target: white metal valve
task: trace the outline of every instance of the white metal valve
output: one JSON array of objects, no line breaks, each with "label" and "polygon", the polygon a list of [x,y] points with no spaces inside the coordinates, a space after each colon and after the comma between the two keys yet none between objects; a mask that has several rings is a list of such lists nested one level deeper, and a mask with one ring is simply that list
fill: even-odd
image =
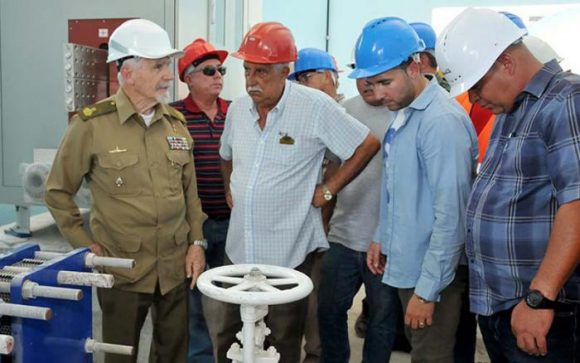
[{"label": "white metal valve", "polygon": [[[245,264],[224,266],[208,270],[200,275],[196,283],[201,292],[214,299],[230,303],[241,305],[240,310],[243,329],[236,336],[243,344],[243,348],[237,343],[232,344],[227,353],[227,358],[236,363],[275,363],[280,361],[280,355],[273,346],[264,351],[263,346],[265,338],[270,332],[263,320],[268,311],[268,305],[292,302],[306,297],[312,290],[313,286],[311,280],[304,274],[295,270],[278,266]],[[232,285],[227,287],[221,286],[217,283]]]},{"label": "white metal valve", "polygon": [[[276,305],[295,301],[304,298],[312,291],[313,285],[309,277],[302,273],[293,269],[269,265],[263,265],[239,264],[219,267],[206,271],[200,275],[196,283],[200,291],[210,297],[217,300],[235,304],[258,305]],[[222,287],[215,284],[222,283],[232,285],[231,287]],[[282,286],[288,286],[291,288],[284,289],[278,288]]]}]

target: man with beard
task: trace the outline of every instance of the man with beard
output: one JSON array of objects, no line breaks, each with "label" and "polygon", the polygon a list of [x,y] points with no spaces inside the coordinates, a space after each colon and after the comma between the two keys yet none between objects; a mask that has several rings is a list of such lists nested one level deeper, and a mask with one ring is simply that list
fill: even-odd
[{"label": "man with beard", "polygon": [[418,54],[424,50],[424,44],[410,25],[400,18],[388,17],[373,20],[366,25],[357,43],[355,57],[355,68],[350,77],[364,80],[374,91],[375,96],[390,110],[396,112],[383,138],[383,166],[379,220],[372,243],[368,246],[367,265],[371,272],[382,276],[384,283],[397,289],[401,300],[407,332],[412,348],[411,357],[413,361],[428,362],[452,362],[456,330],[460,315],[461,297],[467,283],[467,269],[457,267],[465,242],[464,211],[476,166],[478,152],[476,135],[470,120],[460,107],[433,78],[430,82],[421,72]]}]

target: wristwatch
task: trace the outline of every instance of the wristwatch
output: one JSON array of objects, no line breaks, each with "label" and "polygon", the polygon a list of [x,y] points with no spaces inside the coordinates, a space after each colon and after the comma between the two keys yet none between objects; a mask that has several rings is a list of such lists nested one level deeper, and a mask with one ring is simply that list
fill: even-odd
[{"label": "wristwatch", "polygon": [[206,239],[203,239],[199,240],[194,240],[191,244],[191,245],[198,246],[202,247],[202,248],[204,251],[207,250],[208,246],[208,243]]},{"label": "wristwatch", "polygon": [[323,184],[322,186],[323,196],[326,201],[328,201],[332,200],[333,196],[332,192],[329,190],[326,184]]},{"label": "wristwatch", "polygon": [[548,299],[538,290],[533,289],[528,291],[525,297],[525,301],[528,306],[532,309],[554,309],[557,304],[556,302]]}]

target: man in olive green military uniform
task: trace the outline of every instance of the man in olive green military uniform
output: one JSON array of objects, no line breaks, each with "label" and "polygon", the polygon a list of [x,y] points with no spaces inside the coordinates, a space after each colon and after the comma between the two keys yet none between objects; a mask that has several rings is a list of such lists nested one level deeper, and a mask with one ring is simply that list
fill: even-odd
[{"label": "man in olive green military uniform", "polygon": [[[193,142],[184,124],[185,120],[181,114],[164,104],[173,76],[170,64],[171,57],[182,53],[172,48],[167,33],[155,23],[141,19],[124,22],[110,37],[108,62],[117,61],[120,89],[116,95],[84,109],[72,119],[59,148],[46,187],[46,203],[65,238],[75,247],[89,247],[94,253],[109,256],[135,259],[136,267],[131,270],[109,268],[105,271],[115,275],[114,289],[100,289],[98,293],[103,315],[103,340],[108,343],[130,345],[138,348],[140,331],[150,307],[154,326],[150,362],[185,363],[187,350],[187,278],[191,278],[191,288],[205,266],[202,224],[205,218],[197,192],[192,152]],[[80,214],[73,197],[84,178],[88,179],[93,199],[91,218],[92,236],[85,232]],[[108,354],[105,362],[136,362],[136,352],[133,357]]]}]

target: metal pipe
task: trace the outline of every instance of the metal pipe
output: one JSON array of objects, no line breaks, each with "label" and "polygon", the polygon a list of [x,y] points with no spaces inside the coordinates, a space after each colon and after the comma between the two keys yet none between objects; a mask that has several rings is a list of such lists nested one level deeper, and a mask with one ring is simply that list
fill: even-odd
[{"label": "metal pipe", "polygon": [[40,297],[57,299],[66,300],[78,301],[82,299],[83,295],[82,290],[78,289],[65,288],[48,286],[43,286],[31,281],[25,281],[22,286],[22,296],[24,299],[28,299]]},{"label": "metal pipe", "polygon": [[60,271],[57,275],[57,283],[67,285],[88,286],[92,286],[102,288],[112,288],[114,284],[114,276],[110,274],[92,273],[83,272],[65,271]]},{"label": "metal pipe", "polygon": [[135,267],[135,260],[133,259],[118,258],[110,257],[106,257],[98,256],[92,253],[88,253],[85,257],[85,263],[86,267],[92,268],[97,266],[110,267],[131,269]]},{"label": "metal pipe", "polygon": [[131,346],[114,344],[104,343],[98,342],[90,338],[86,340],[85,347],[85,352],[90,353],[99,352],[103,352],[111,354],[125,355],[132,356],[135,349]]},{"label": "metal pipe", "polygon": [[45,260],[50,260],[52,259],[61,257],[65,255],[64,253],[53,252],[47,251],[36,251],[34,254],[34,255],[36,259]]},{"label": "metal pipe", "polygon": [[50,320],[52,317],[52,310],[49,308],[38,307],[15,304],[0,302],[0,316],[8,316],[24,318],[42,320]]},{"label": "metal pipe", "polygon": [[14,340],[13,336],[0,334],[0,354],[6,354],[4,355],[10,354],[12,353],[14,345]]},{"label": "metal pipe", "polygon": [[30,271],[31,267],[17,266],[13,266],[9,265],[4,267],[3,270],[18,273]]}]

